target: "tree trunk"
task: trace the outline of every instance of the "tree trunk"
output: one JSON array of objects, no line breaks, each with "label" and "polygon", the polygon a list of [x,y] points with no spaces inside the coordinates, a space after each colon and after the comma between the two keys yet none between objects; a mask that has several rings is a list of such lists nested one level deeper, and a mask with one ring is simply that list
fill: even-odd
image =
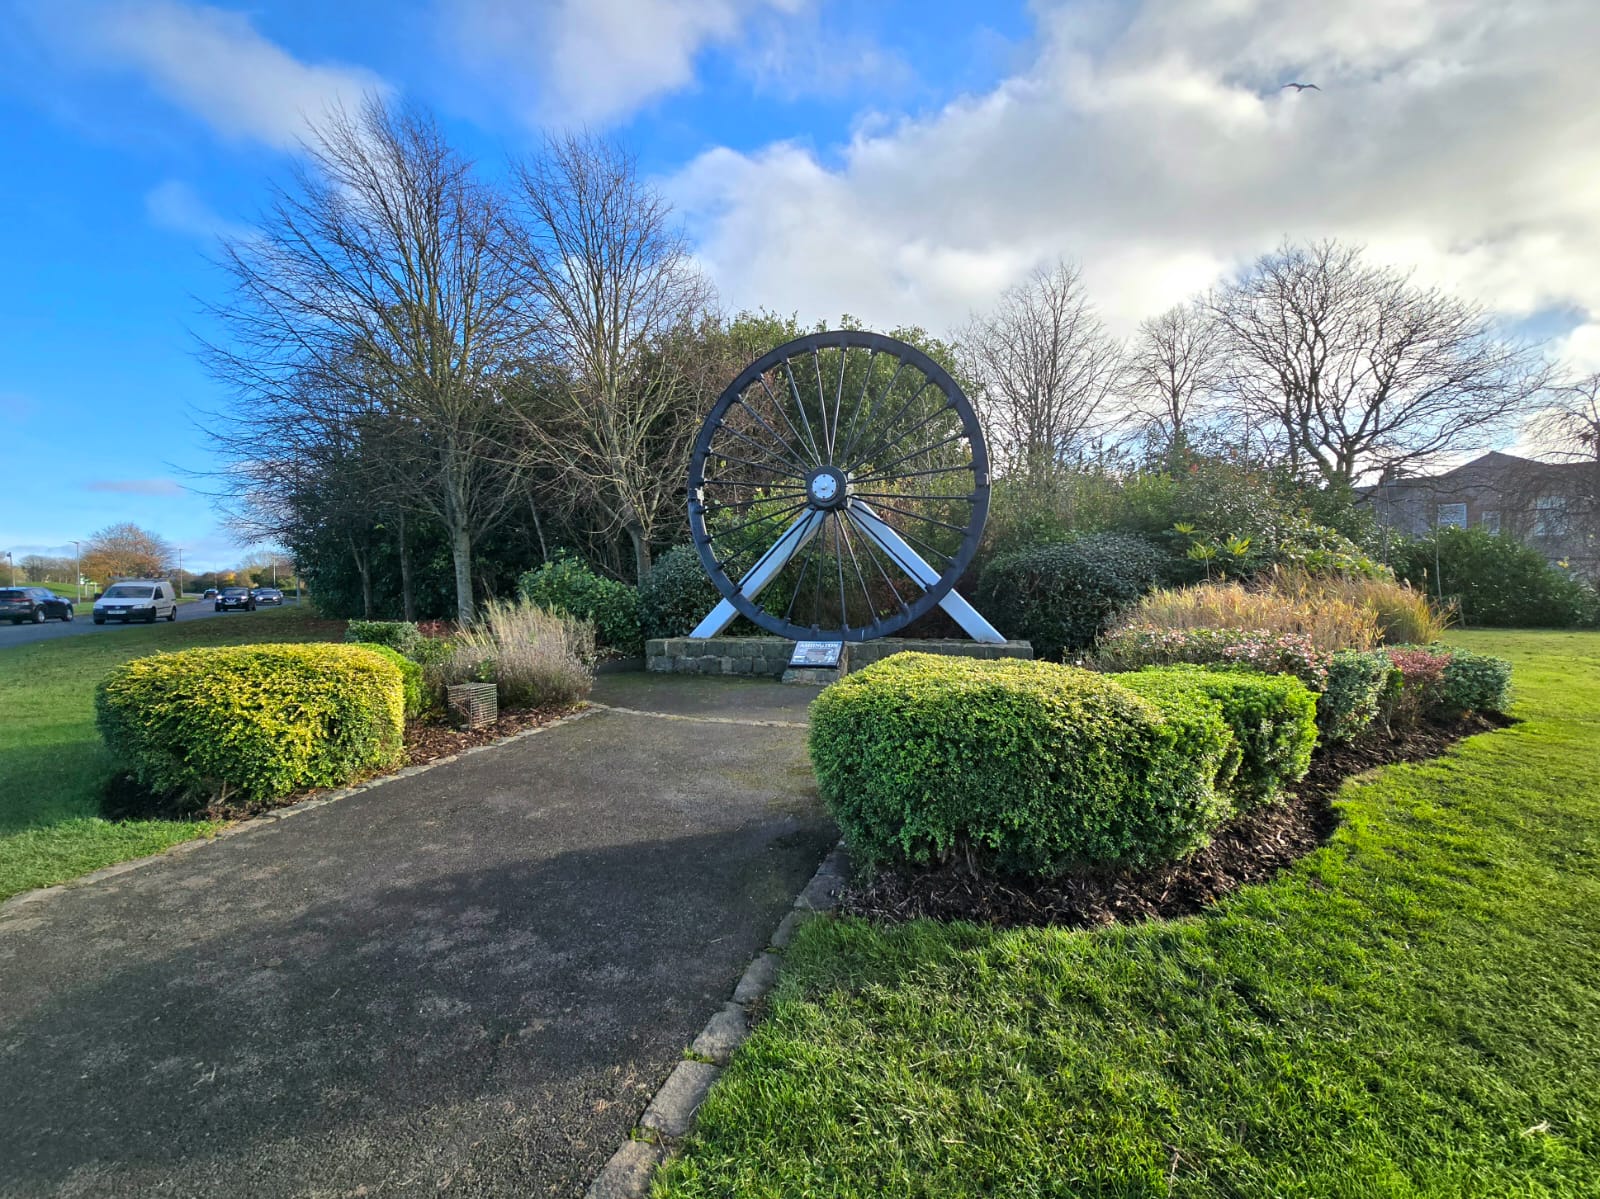
[{"label": "tree trunk", "polygon": [[475,619],[475,611],[471,570],[471,538],[469,532],[463,524],[451,529],[451,548],[453,561],[457,602],[457,621],[464,626],[470,625]]},{"label": "tree trunk", "polygon": [[351,538],[350,542],[352,555],[360,580],[363,619],[371,620],[373,616],[373,602],[370,564],[367,557]]},{"label": "tree trunk", "polygon": [[412,573],[412,567],[406,532],[406,522],[404,510],[400,510],[397,514],[399,560],[401,581],[402,617],[405,622],[415,622],[416,618]]},{"label": "tree trunk", "polygon": [[634,552],[636,569],[636,583],[642,583],[648,575],[651,567],[651,555],[649,543],[642,526],[635,522],[629,524],[626,530],[630,538]]},{"label": "tree trunk", "polygon": [[529,507],[539,546],[542,563],[549,561],[549,555],[541,520],[538,511],[537,505],[530,496],[529,501]]}]

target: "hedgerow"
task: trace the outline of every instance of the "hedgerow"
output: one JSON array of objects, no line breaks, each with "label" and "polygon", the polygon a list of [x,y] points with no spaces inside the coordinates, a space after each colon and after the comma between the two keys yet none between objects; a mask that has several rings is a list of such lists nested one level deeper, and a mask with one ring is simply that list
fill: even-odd
[{"label": "hedgerow", "polygon": [[1243,667],[1267,674],[1292,674],[1313,691],[1321,692],[1325,688],[1332,655],[1315,647],[1306,637],[1296,634],[1248,630],[1201,628],[1169,629],[1146,626],[1120,628],[1101,639],[1089,661],[1095,669],[1107,671],[1133,671],[1149,666],[1188,664],[1207,666]]},{"label": "hedgerow", "polygon": [[356,645],[268,644],[196,649],[135,659],[114,668],[96,689],[97,722],[106,746],[125,771],[150,792],[190,809],[225,801],[262,804],[307,787],[332,786],[397,763],[402,753],[404,687],[400,669],[388,658]]},{"label": "hedgerow", "polygon": [[1230,736],[1220,714],[1188,701],[1170,716],[1105,675],[1037,661],[986,661],[901,653],[861,670],[824,690],[812,706],[809,744],[819,788],[859,862],[868,865],[898,862],[923,865],[961,854],[1000,871],[1045,875],[1078,865],[1147,862],[1173,858],[1201,845],[1229,808],[1214,785],[1230,759]]},{"label": "hedgerow", "polygon": [[1299,680],[1287,675],[1266,675],[1250,671],[1211,670],[1195,666],[1171,666],[1117,676],[1119,681],[1136,693],[1155,702],[1168,702],[1179,696],[1193,696],[1216,705],[1231,731],[1239,756],[1238,768],[1227,788],[1241,809],[1269,802],[1306,774],[1317,738],[1315,696]]},{"label": "hedgerow", "polygon": [[355,643],[360,647],[378,654],[392,663],[401,674],[405,717],[409,719],[421,715],[427,706],[423,665],[390,646],[374,643]]}]

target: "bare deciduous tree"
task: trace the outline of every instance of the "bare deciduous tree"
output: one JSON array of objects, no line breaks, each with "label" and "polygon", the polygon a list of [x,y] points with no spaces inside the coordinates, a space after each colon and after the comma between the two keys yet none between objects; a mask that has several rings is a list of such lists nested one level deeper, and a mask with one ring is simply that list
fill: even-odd
[{"label": "bare deciduous tree", "polygon": [[1173,307],[1141,323],[1133,346],[1126,357],[1124,383],[1131,415],[1142,423],[1150,440],[1178,458],[1188,449],[1201,408],[1216,390],[1223,378],[1222,341],[1217,326],[1199,303],[1193,302]]},{"label": "bare deciduous tree", "polygon": [[496,460],[503,457],[506,415],[497,375],[521,350],[518,279],[501,252],[502,218],[495,193],[481,184],[429,117],[373,98],[354,115],[338,110],[311,131],[293,191],[280,191],[255,234],[226,244],[222,261],[235,283],[233,302],[213,307],[232,339],[207,347],[210,365],[247,405],[271,405],[281,412],[277,428],[292,442],[311,437],[320,416],[306,407],[305,372],[318,374],[321,394],[343,394],[348,404],[384,421],[392,487],[443,525],[451,542],[458,618],[473,619],[472,543],[517,497]]},{"label": "bare deciduous tree", "polygon": [[1060,260],[1052,266],[1037,268],[1025,281],[1005,291],[993,312],[973,318],[961,335],[961,367],[975,389],[974,399],[998,456],[1009,466],[1040,478],[1082,451],[1101,423],[1120,371],[1120,350],[1088,302],[1077,267]]},{"label": "bare deciduous tree", "polygon": [[641,580],[650,569],[652,536],[683,478],[699,395],[688,383],[680,350],[694,340],[680,335],[697,322],[710,300],[710,288],[695,268],[665,200],[639,178],[634,160],[615,144],[590,136],[570,135],[548,141],[541,155],[518,170],[522,216],[516,254],[536,311],[536,326],[549,376],[538,412],[525,429],[541,463],[551,468],[608,523],[608,533],[624,532],[632,545],[636,573]]},{"label": "bare deciduous tree", "polygon": [[1287,245],[1261,259],[1210,297],[1206,306],[1221,330],[1230,367],[1226,386],[1242,433],[1255,428],[1271,438],[1293,468],[1309,471],[1329,485],[1348,486],[1361,476],[1403,469],[1443,452],[1479,446],[1530,407],[1546,388],[1550,369],[1532,349],[1500,339],[1481,308],[1433,289],[1418,287],[1406,273],[1366,264],[1360,248],[1326,240],[1306,247]]}]

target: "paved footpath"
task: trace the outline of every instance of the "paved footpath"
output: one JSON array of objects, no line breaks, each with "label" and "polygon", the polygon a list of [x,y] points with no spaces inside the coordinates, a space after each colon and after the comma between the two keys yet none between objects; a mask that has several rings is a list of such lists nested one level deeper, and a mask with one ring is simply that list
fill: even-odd
[{"label": "paved footpath", "polygon": [[800,726],[812,690],[758,682],[628,675],[602,677],[596,701],[690,720],[607,710],[135,870],[0,912],[0,1196],[529,1196],[581,1194],[806,883],[836,836],[815,797]]}]

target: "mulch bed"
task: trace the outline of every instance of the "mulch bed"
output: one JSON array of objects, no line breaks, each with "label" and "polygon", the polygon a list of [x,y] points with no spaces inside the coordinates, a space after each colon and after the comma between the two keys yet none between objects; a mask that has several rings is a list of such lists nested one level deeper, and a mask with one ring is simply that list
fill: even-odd
[{"label": "mulch bed", "polygon": [[919,918],[968,921],[995,927],[1036,926],[1087,927],[1193,914],[1242,886],[1266,881],[1326,841],[1340,821],[1330,801],[1345,778],[1375,766],[1434,758],[1462,737],[1511,723],[1471,716],[1452,725],[1423,727],[1401,738],[1379,737],[1317,753],[1310,771],[1293,794],[1273,804],[1242,815],[1221,828],[1206,847],[1178,862],[1139,869],[1088,871],[1046,881],[975,874],[963,861],[921,870],[888,871],[845,890],[839,911],[889,924]]},{"label": "mulch bed", "polygon": [[516,733],[547,724],[575,710],[570,706],[501,712],[496,722],[478,729],[459,729],[447,724],[421,720],[411,720],[407,722],[404,738],[408,765],[417,765],[460,752],[465,749],[494,742]]}]

